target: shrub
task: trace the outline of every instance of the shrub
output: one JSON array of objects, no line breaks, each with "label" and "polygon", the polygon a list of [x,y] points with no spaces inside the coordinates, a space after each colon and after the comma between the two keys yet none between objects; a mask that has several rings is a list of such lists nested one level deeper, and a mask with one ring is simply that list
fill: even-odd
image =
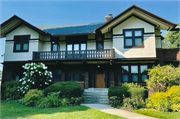
[{"label": "shrub", "polygon": [[75,98],[75,105],[79,105],[86,99],[83,97],[77,97],[79,98]]},{"label": "shrub", "polygon": [[24,95],[20,92],[18,92],[18,86],[20,86],[20,85],[19,81],[8,81],[10,82],[6,82],[2,84],[2,92],[3,90],[2,94],[2,98],[8,100],[12,100],[21,99]]},{"label": "shrub", "polygon": [[152,97],[150,98],[148,104],[145,105],[149,108],[154,108],[160,111],[173,111],[177,110],[177,109],[179,102],[180,97],[179,96],[179,86],[172,86],[171,88],[167,88],[169,89],[165,92],[157,92],[150,96]]},{"label": "shrub", "polygon": [[23,85],[21,85],[18,87],[20,92],[25,94],[29,89],[36,89],[41,90],[48,86],[50,81],[52,81],[52,73],[49,71],[47,71],[47,67],[42,63],[27,63],[21,67],[28,71],[26,71],[22,74],[26,75],[21,79],[18,81]]},{"label": "shrub", "polygon": [[122,102],[122,99],[121,98],[116,96],[113,96],[109,98],[109,102],[112,108],[113,107],[120,107]]},{"label": "shrub", "polygon": [[64,98],[61,103],[62,103],[62,106],[68,106],[70,103],[69,99],[65,98]]},{"label": "shrub", "polygon": [[144,90],[144,87],[136,83],[128,83],[126,82],[122,84],[122,87],[127,89],[134,88],[143,88]]},{"label": "shrub", "polygon": [[79,83],[71,81],[67,81],[65,82],[61,82],[53,84],[44,89],[44,95],[48,95],[48,93],[61,91],[60,97],[61,96],[63,98],[68,98],[70,99],[72,97],[77,97],[81,96],[81,87]]},{"label": "shrub", "polygon": [[42,91],[36,89],[32,89],[28,91],[26,95],[25,93],[25,96],[24,101],[25,105],[32,106],[34,106],[35,105],[37,101],[44,97],[44,93],[43,95]]},{"label": "shrub", "polygon": [[129,98],[130,94],[127,88],[125,88],[117,86],[111,86],[113,87],[109,87],[108,92],[108,97],[116,96],[121,98],[122,99],[123,99],[123,95],[125,95],[127,98],[128,96]]},{"label": "shrub", "polygon": [[124,108],[128,108],[137,109],[145,107],[145,103],[146,104],[142,98],[140,98],[133,96],[135,97],[129,98],[127,98],[123,99],[123,106]]},{"label": "shrub", "polygon": [[41,99],[37,102],[36,107],[41,108],[57,107],[58,107],[62,105],[62,99],[59,98],[59,96],[60,92],[53,92],[48,95],[48,96]]},{"label": "shrub", "polygon": [[148,88],[148,89],[152,89],[153,91],[151,92],[166,91],[168,86],[169,87],[170,87],[174,85],[179,85],[180,73],[180,69],[179,67],[175,68],[175,67],[171,65],[161,66],[160,65],[153,67],[154,68],[147,70],[149,71],[148,74],[150,76],[149,80],[146,80],[146,81]]},{"label": "shrub", "polygon": [[138,99],[142,98],[144,101],[148,96],[148,91],[146,89],[142,88],[130,88],[129,91],[131,95],[131,98],[133,98],[137,97]]}]

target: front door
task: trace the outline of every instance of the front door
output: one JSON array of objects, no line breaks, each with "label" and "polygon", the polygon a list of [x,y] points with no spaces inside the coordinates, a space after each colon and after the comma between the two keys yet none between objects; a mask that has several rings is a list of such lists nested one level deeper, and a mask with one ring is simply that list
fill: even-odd
[{"label": "front door", "polygon": [[95,81],[95,88],[105,88],[105,71],[104,70],[99,68],[99,69],[96,70]]}]

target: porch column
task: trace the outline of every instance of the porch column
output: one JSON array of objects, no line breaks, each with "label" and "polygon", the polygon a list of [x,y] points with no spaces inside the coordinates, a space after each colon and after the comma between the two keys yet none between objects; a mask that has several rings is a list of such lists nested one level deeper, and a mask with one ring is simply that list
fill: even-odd
[{"label": "porch column", "polygon": [[115,85],[114,76],[114,71],[115,70],[111,69],[110,74],[111,74],[110,85],[110,86],[114,86]]},{"label": "porch column", "polygon": [[85,84],[84,82],[85,89],[88,89],[89,87],[89,72],[87,71],[85,71]]}]

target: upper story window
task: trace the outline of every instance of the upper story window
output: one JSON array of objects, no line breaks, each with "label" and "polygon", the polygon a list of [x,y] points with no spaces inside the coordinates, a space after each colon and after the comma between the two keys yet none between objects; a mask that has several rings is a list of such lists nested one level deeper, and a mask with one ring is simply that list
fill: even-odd
[{"label": "upper story window", "polygon": [[124,46],[125,48],[138,47],[143,47],[143,29],[127,29],[129,30],[124,30]]},{"label": "upper story window", "polygon": [[59,44],[54,42],[52,42],[52,51],[59,51]]},{"label": "upper story window", "polygon": [[23,35],[21,36],[14,36],[14,52],[28,52],[29,50],[29,43],[30,35]]}]

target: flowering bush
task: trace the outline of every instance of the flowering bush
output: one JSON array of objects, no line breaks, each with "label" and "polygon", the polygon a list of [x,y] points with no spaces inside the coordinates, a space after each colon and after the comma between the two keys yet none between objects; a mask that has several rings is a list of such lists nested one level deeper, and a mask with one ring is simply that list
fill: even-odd
[{"label": "flowering bush", "polygon": [[179,86],[172,86],[171,88],[167,88],[169,89],[165,92],[158,92],[154,93],[151,97],[152,98],[148,100],[150,101],[145,105],[149,108],[154,108],[160,111],[180,111],[178,110],[179,98],[180,100],[179,93]]},{"label": "flowering bush", "polygon": [[83,97],[74,97],[76,98],[72,97],[71,96],[70,103],[72,104],[79,105],[86,99]]},{"label": "flowering bush", "polygon": [[25,94],[29,89],[39,89],[39,90],[44,88],[47,87],[52,80],[52,73],[49,71],[47,71],[47,67],[42,63],[27,63],[21,67],[28,71],[26,71],[22,74],[26,75],[21,79],[19,81],[22,85],[18,87],[18,91],[19,91]]}]

